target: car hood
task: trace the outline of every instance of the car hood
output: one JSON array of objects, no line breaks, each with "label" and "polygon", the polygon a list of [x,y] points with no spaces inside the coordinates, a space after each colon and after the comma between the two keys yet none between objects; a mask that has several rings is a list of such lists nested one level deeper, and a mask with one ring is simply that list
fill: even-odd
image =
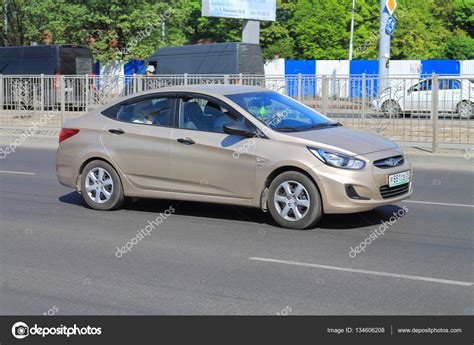
[{"label": "car hood", "polygon": [[372,134],[358,130],[338,127],[307,131],[288,133],[284,133],[287,135],[295,138],[299,138],[304,140],[311,141],[313,146],[326,148],[331,147],[337,150],[343,150],[354,155],[361,155],[386,150],[396,148],[399,146],[391,141],[381,136]]}]

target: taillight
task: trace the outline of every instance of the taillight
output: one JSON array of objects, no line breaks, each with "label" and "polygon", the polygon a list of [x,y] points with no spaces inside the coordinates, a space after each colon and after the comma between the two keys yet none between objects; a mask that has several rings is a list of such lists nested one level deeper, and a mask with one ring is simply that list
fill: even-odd
[{"label": "taillight", "polygon": [[59,134],[59,143],[77,134],[80,130],[78,129],[62,128]]}]

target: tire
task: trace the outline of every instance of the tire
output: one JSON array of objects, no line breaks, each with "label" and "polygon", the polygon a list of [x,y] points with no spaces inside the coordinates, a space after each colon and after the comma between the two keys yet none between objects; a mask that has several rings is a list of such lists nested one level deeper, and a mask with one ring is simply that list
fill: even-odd
[{"label": "tire", "polygon": [[[121,181],[115,169],[109,164],[100,160],[96,160],[87,164],[84,168],[81,175],[81,193],[83,198],[87,205],[96,210],[111,210],[119,208],[125,200]],[[91,177],[94,176],[95,180]]]},{"label": "tire", "polygon": [[[321,196],[316,186],[311,179],[301,173],[293,171],[289,171],[278,175],[271,183],[269,187],[268,198],[268,209],[273,218],[280,226],[291,229],[296,229],[300,230],[314,227],[321,218],[323,213],[322,208]],[[299,189],[300,192],[295,196],[296,189],[302,185],[303,189]]]},{"label": "tire", "polygon": [[388,100],[383,103],[382,107],[382,111],[384,115],[389,117],[390,118],[396,118],[400,115],[401,111],[400,105],[394,100]]},{"label": "tire", "polygon": [[470,119],[474,118],[474,104],[468,101],[463,101],[459,103],[457,107],[457,113],[461,119]]}]

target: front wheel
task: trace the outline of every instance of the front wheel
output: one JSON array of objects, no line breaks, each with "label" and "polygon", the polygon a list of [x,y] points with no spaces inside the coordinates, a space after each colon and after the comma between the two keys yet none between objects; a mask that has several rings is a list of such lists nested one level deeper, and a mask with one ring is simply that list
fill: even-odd
[{"label": "front wheel", "polygon": [[268,209],[274,220],[283,227],[293,229],[305,229],[315,226],[322,216],[322,206],[321,197],[319,192],[312,180],[302,173],[290,171],[280,174],[272,181],[269,188]]},{"label": "front wheel", "polygon": [[123,189],[119,176],[113,167],[104,161],[97,160],[89,163],[86,166],[83,170],[81,176],[81,193],[84,200],[91,208],[99,210],[112,210],[118,208],[122,205],[124,200]]},{"label": "front wheel", "polygon": [[474,118],[474,106],[471,102],[467,101],[462,101],[457,107],[457,112],[460,117],[460,118],[467,119]]}]

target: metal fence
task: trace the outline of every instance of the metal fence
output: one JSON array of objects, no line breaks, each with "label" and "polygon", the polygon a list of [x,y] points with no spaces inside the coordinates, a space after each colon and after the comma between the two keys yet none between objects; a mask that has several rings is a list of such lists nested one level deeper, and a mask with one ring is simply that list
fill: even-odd
[{"label": "metal fence", "polygon": [[0,126],[30,126],[48,115],[47,126],[61,126],[66,118],[77,116],[117,98],[148,90],[159,89],[167,86],[205,84],[228,84],[261,86],[271,90],[285,94],[298,100],[349,127],[357,128],[384,135],[396,141],[430,145],[436,150],[437,145],[465,147],[474,143],[474,76],[442,76],[434,75],[423,78],[416,76],[398,76],[383,79],[376,75],[325,76],[305,75],[266,76],[262,75],[185,75],[165,75],[146,77],[141,75],[123,76],[94,76],[90,75],[78,76],[50,76],[42,75],[34,76],[16,75],[0,76]]}]

